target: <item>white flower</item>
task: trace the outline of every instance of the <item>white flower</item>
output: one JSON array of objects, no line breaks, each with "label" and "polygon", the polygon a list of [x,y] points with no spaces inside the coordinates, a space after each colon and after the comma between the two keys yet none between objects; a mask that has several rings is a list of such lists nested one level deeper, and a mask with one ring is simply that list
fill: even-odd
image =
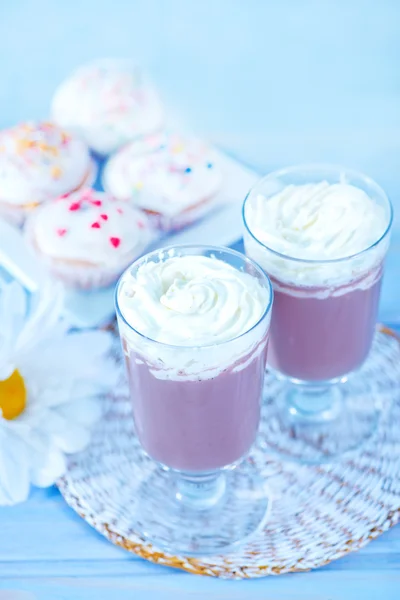
[{"label": "white flower", "polygon": [[66,464],[65,454],[77,452],[83,449],[89,441],[91,428],[101,415],[101,396],[116,383],[116,370],[109,354],[112,343],[112,335],[102,331],[68,333],[67,324],[60,320],[62,293],[54,283],[49,281],[42,288],[35,307],[29,307],[28,299],[22,287],[15,282],[8,284],[0,283],[0,505],[14,504],[26,500],[31,484],[42,487],[51,485],[65,472]]}]

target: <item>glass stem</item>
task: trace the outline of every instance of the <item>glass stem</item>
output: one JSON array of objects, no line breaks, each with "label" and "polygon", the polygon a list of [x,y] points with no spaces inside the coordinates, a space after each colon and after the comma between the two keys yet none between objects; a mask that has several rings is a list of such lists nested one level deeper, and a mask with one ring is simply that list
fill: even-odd
[{"label": "glass stem", "polygon": [[226,485],[225,474],[221,472],[215,472],[206,474],[194,474],[176,473],[176,497],[179,502],[196,509],[206,509],[212,507],[220,500],[224,493]]},{"label": "glass stem", "polygon": [[301,385],[293,384],[290,389],[286,398],[290,415],[295,418],[305,419],[313,422],[318,421],[322,421],[333,420],[340,413],[342,395],[340,387],[340,384],[332,385]]}]

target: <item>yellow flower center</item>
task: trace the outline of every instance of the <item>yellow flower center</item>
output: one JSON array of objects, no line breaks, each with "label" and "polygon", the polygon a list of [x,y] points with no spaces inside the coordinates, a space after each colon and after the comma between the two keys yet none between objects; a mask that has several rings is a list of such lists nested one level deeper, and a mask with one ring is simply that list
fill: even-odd
[{"label": "yellow flower center", "polygon": [[11,376],[7,379],[0,382],[0,410],[4,419],[11,420],[19,416],[24,411],[26,404],[26,398],[27,394],[25,384],[23,378],[18,370],[14,370]]}]

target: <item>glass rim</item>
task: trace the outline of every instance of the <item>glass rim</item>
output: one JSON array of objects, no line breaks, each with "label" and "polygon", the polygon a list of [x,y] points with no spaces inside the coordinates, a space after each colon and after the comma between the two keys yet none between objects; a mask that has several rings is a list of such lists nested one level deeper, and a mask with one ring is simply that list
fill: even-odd
[{"label": "glass rim", "polygon": [[[295,165],[276,170],[258,180],[249,190],[243,202],[242,209],[242,219],[245,229],[254,240],[260,245],[276,256],[288,260],[295,262],[309,264],[335,264],[344,262],[358,257],[362,255],[380,244],[391,230],[394,215],[393,204],[386,193],[381,186],[368,176],[356,170],[351,169],[334,164],[324,163],[305,164]],[[245,214],[247,202],[258,186],[272,178],[277,178],[290,173],[311,170],[324,170],[341,171],[354,177],[362,179],[368,184],[376,188],[379,193],[385,200],[389,208],[389,214],[388,223],[384,231],[377,240],[364,249],[352,254],[342,257],[334,259],[311,259],[301,258],[282,253],[268,246],[256,237],[248,225]]]},{"label": "glass rim", "polygon": [[[198,349],[200,350],[214,348],[237,340],[252,332],[270,313],[272,308],[274,296],[272,284],[270,278],[256,262],[249,257],[235,250],[222,246],[218,246],[199,244],[184,244],[180,245],[171,245],[146,253],[131,263],[124,271],[120,277],[116,286],[114,294],[115,307],[117,315],[128,327],[143,339],[152,343],[168,348],[181,351],[183,350]],[[140,262],[144,264],[152,257],[175,249],[194,249],[228,253],[240,259],[245,263],[249,264],[261,275],[261,279],[266,281],[269,293],[269,297],[267,305],[259,319],[250,328],[238,335],[230,339],[216,342],[211,344],[186,346],[182,345],[170,344],[156,340],[140,332],[127,321],[119,305],[118,298],[123,279],[127,272]]]}]

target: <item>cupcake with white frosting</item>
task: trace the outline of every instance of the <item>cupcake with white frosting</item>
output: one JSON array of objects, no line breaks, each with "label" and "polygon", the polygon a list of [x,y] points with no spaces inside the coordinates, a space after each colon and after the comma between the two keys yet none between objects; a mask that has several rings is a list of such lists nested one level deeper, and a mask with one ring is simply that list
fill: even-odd
[{"label": "cupcake with white frosting", "polygon": [[129,61],[115,60],[108,59],[84,65],[71,74],[56,90],[52,104],[52,115],[54,120],[64,127],[76,132],[85,140],[92,150],[101,155],[106,155],[116,150],[129,141],[160,130],[164,121],[164,111],[157,93],[140,69]]},{"label": "cupcake with white frosting", "polygon": [[222,179],[220,171],[214,162],[211,149],[205,144],[197,139],[170,133],[166,133],[149,137],[143,140],[129,144],[113,156],[106,165],[103,177],[103,185],[108,192],[121,201],[128,201],[134,206],[146,212],[152,219],[156,227],[167,231],[178,229],[191,223],[215,206],[216,196],[220,189]]},{"label": "cupcake with white frosting", "polygon": [[90,157],[88,147],[84,142],[50,122],[39,122],[37,123],[24,123],[0,132],[0,215],[15,225],[21,225],[28,214],[42,203],[60,196],[69,194],[92,182],[95,177],[95,167]]},{"label": "cupcake with white frosting", "polygon": [[26,225],[27,238],[36,253],[46,264],[53,275],[64,282],[67,286],[80,289],[91,289],[105,287],[114,283],[126,267],[141,254],[153,237],[145,215],[126,204],[116,201],[103,192],[97,192],[91,189],[86,189],[66,198],[60,198],[45,205],[30,218]]}]

